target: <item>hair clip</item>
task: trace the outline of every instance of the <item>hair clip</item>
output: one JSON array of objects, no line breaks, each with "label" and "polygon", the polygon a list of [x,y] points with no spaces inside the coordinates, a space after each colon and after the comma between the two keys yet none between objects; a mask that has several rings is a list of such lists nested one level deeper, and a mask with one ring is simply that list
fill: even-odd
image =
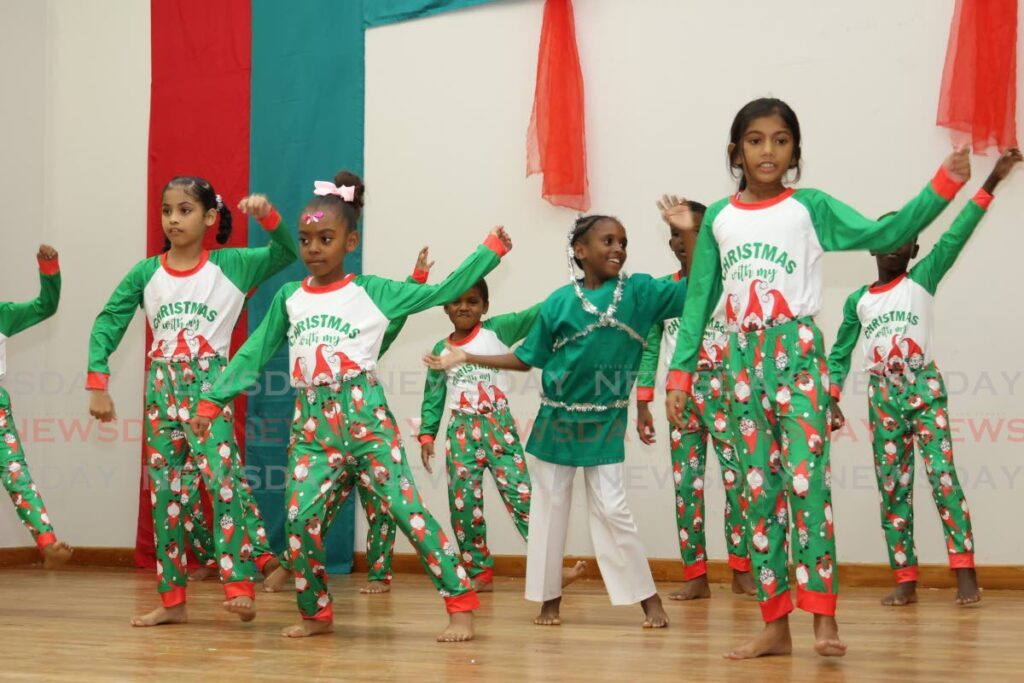
[{"label": "hair clip", "polygon": [[322,218],[323,218],[324,214],[322,211],[318,211],[314,213],[308,213],[303,216],[303,222],[307,224],[312,223],[319,223]]}]

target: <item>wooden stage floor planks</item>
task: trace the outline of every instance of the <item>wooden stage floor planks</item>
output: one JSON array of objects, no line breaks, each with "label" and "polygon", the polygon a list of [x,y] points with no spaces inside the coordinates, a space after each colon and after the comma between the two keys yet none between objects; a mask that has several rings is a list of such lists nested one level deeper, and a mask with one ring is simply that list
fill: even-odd
[{"label": "wooden stage floor planks", "polygon": [[[247,625],[220,609],[221,592],[215,580],[189,585],[190,624],[143,629],[130,628],[128,616],[156,606],[155,579],[150,572],[75,567],[49,574],[38,568],[6,568],[0,580],[0,641],[4,655],[0,680],[93,681],[167,680],[294,681],[346,680],[428,682],[445,680],[504,681],[845,681],[1024,680],[1024,591],[987,591],[981,605],[963,608],[953,605],[951,589],[921,591],[921,603],[901,610],[879,606],[880,589],[854,588],[841,592],[840,629],[851,650],[846,658],[825,660],[811,651],[810,616],[798,612],[793,618],[795,655],[739,663],[723,660],[720,653],[761,628],[755,599],[732,595],[725,584],[713,584],[713,599],[689,603],[665,602],[673,623],[664,631],[643,631],[640,607],[610,607],[600,581],[582,581],[566,589],[561,627],[537,627],[530,623],[538,608],[522,599],[522,579],[499,578],[477,614],[477,639],[469,643],[441,645],[432,640],[446,622],[442,603],[425,576],[398,574],[391,594],[380,596],[359,595],[364,575],[331,576],[337,622],[334,635],[295,640],[279,637],[279,629],[297,619],[293,593],[257,594],[258,618]],[[659,584],[663,597],[679,584]]]}]

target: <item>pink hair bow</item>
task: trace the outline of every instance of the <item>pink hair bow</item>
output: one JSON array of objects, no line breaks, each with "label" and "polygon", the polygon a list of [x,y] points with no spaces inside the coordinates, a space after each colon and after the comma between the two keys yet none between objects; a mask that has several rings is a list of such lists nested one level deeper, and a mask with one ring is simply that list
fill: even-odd
[{"label": "pink hair bow", "polygon": [[349,186],[345,185],[339,186],[335,186],[331,181],[321,181],[319,180],[314,182],[314,194],[319,196],[336,195],[345,201],[350,203],[355,200],[355,186]]}]

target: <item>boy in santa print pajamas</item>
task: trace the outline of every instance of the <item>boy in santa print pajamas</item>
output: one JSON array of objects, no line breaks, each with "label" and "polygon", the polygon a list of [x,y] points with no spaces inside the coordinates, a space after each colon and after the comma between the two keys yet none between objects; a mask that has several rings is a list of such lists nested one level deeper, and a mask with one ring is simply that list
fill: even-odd
[{"label": "boy in santa print pajamas", "polygon": [[[18,515],[35,540],[47,569],[55,569],[68,561],[73,551],[70,546],[57,540],[45,506],[28,469],[23,448],[18,435],[9,393],[0,385],[0,475],[0,479],[11,498]],[[60,297],[61,281],[57,251],[48,245],[41,245],[37,254],[40,277],[40,295],[28,302],[0,302],[0,382],[6,376],[6,342],[8,338],[51,317],[56,311]]]},{"label": "boy in santa print pajamas", "polygon": [[162,192],[162,225],[169,248],[162,254],[137,263],[117,287],[94,324],[90,340],[87,383],[91,415],[104,422],[117,419],[108,388],[110,355],[115,351],[139,307],[143,307],[153,336],[145,397],[144,443],[154,525],[158,583],[161,607],[132,619],[134,627],[186,622],[187,563],[185,549],[185,521],[195,522],[182,500],[195,495],[181,475],[189,453],[211,496],[213,511],[212,553],[225,593],[224,608],[247,622],[255,617],[253,578],[259,570],[271,571],[278,563],[269,549],[257,550],[260,524],[253,499],[243,478],[230,410],[218,418],[207,438],[196,439],[187,428],[203,390],[213,385],[227,365],[231,335],[249,292],[296,258],[296,246],[289,229],[263,195],[249,195],[238,204],[241,211],[254,216],[271,235],[268,247],[204,249],[204,234],[217,224],[217,242],[226,243],[231,231],[231,212],[205,179],[187,176],[173,178]]},{"label": "boy in santa print pajamas", "polygon": [[[446,605],[451,623],[437,639],[445,642],[470,640],[473,636],[472,613],[480,604],[454,548],[432,515],[424,507],[405,456],[397,424],[374,372],[387,322],[448,302],[495,267],[512,245],[503,228],[496,228],[463,264],[438,285],[408,284],[369,275],[345,274],[344,257],[358,246],[363,185],[356,175],[342,171],[331,181],[315,182],[316,197],[306,205],[300,223],[300,253],[311,274],[303,281],[286,284],[279,290],[264,320],[237,354],[225,374],[204,395],[191,429],[202,435],[223,405],[253,382],[277,350],[286,342],[297,396],[288,461],[289,476],[286,490],[288,551],[295,576],[300,623],[282,630],[285,637],[304,637],[333,631],[332,600],[326,581],[323,523],[335,496],[347,497],[354,485],[373,492],[384,503],[398,528],[408,537]],[[340,406],[343,418],[337,423],[324,417],[324,405]]]},{"label": "boy in santa print pajamas", "polygon": [[[698,362],[693,401],[688,401],[684,429],[670,425],[670,450],[675,488],[676,519],[686,585],[668,596],[675,601],[709,598],[711,594],[707,579],[704,513],[704,482],[707,452],[710,447],[717,451],[725,492],[725,535],[734,594],[756,595],[756,585],[752,575],[744,510],[745,500],[741,499],[743,479],[727,425],[728,405],[723,366],[723,353],[728,340],[723,309],[720,305],[706,328]],[[660,356],[664,356],[667,363],[673,356],[680,321],[678,317],[655,323],[648,336],[637,380],[637,428],[640,440],[647,445],[655,443],[654,421],[650,409]],[[669,245],[680,264],[679,272],[662,279],[685,280],[693,253],[693,240],[706,208],[703,204],[666,195],[658,203],[663,219],[670,228]]]},{"label": "boy in santa print pajamas", "polygon": [[869,414],[875,460],[875,470],[881,498],[881,522],[897,587],[881,601],[886,606],[901,606],[916,602],[918,570],[913,531],[914,441],[920,449],[946,539],[949,561],[958,581],[957,604],[977,603],[981,597],[974,567],[974,548],[970,513],[953,462],[947,395],[941,375],[933,358],[933,302],[937,288],[986,212],[996,187],[1022,159],[1019,151],[1013,148],[1002,155],[983,186],[928,255],[907,271],[907,266],[919,251],[915,238],[889,253],[874,253],[879,280],[854,292],[846,301],[843,320],[829,358],[834,429],[845,422],[839,404],[841,387],[850,369],[852,351],[863,330],[864,369],[869,375]]}]

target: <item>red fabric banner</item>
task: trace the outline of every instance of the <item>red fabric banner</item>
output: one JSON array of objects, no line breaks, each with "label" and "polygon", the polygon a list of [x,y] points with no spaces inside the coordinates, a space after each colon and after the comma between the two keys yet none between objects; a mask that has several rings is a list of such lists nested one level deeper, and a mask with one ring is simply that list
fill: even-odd
[{"label": "red fabric banner", "polygon": [[[247,246],[246,219],[233,208],[248,191],[249,177],[251,39],[251,0],[151,0],[151,86],[147,210],[147,257],[162,252],[164,244],[160,210],[162,188],[175,175],[195,175],[208,179],[227,205],[233,209],[234,228],[227,246]],[[143,455],[135,561],[137,566],[154,567],[153,528],[146,462]],[[244,451],[244,401],[236,401],[236,434]],[[244,312],[235,330],[232,347],[236,348],[246,336],[247,325]],[[207,234],[207,247],[215,248],[216,225]],[[147,350],[152,341],[147,331]]]},{"label": "red fabric banner", "polygon": [[971,142],[974,152],[981,153],[994,146],[1001,150],[1017,146],[1016,123],[1017,0],[957,0],[952,22],[936,123],[965,135]]},{"label": "red fabric banner", "polygon": [[543,173],[542,197],[552,204],[587,211],[590,206],[586,161],[584,102],[584,89],[575,33],[572,0],[546,0],[538,59],[535,97],[527,139],[528,162],[527,175]]}]

